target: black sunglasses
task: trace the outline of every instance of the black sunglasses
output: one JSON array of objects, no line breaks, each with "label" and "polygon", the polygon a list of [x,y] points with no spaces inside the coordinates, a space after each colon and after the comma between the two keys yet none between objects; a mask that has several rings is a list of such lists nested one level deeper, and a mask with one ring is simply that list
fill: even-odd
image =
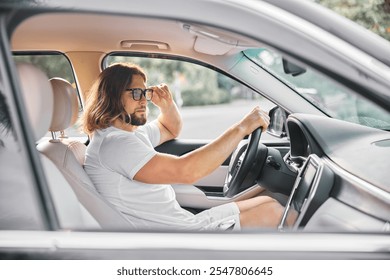
[{"label": "black sunglasses", "polygon": [[143,95],[147,101],[150,101],[152,99],[153,95],[153,89],[149,89],[133,88],[129,88],[125,90],[128,91],[130,91],[134,100],[137,101],[141,100],[142,96]]}]

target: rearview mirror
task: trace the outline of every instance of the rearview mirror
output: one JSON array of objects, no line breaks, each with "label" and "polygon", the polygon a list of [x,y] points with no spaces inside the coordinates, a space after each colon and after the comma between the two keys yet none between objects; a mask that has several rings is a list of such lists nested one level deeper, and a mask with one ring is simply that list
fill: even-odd
[{"label": "rearview mirror", "polygon": [[283,65],[283,69],[286,74],[290,74],[293,76],[297,76],[306,72],[306,69],[299,66],[289,61],[284,58],[282,58]]},{"label": "rearview mirror", "polygon": [[282,138],[287,136],[285,125],[286,123],[287,115],[286,111],[281,108],[277,106],[276,106],[269,111],[270,121],[270,123],[267,129],[268,133],[272,135],[277,137]]}]

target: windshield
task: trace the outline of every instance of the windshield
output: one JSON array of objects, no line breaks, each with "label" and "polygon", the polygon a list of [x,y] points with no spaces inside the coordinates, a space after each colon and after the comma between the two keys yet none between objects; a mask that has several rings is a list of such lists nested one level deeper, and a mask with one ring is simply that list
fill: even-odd
[{"label": "windshield", "polygon": [[306,68],[304,69],[286,60],[279,54],[263,47],[258,49],[253,49],[245,50],[244,53],[249,59],[280,80],[294,90],[312,104],[330,117],[384,130],[390,130],[390,114],[382,108],[331,79],[311,69]]}]

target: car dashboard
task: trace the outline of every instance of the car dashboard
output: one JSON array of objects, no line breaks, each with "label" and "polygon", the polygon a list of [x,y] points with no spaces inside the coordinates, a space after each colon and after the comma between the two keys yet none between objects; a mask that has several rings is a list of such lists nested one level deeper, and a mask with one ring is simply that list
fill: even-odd
[{"label": "car dashboard", "polygon": [[[349,123],[333,119],[303,114],[294,114],[289,116],[286,122],[287,132],[290,139],[290,151],[284,158],[284,162],[287,167],[298,174],[285,207],[284,214],[279,226],[279,230],[331,231],[341,232],[345,231],[390,232],[390,182],[388,173],[390,169],[390,133],[388,132]],[[286,217],[293,211],[297,214],[293,226],[286,226]]]}]

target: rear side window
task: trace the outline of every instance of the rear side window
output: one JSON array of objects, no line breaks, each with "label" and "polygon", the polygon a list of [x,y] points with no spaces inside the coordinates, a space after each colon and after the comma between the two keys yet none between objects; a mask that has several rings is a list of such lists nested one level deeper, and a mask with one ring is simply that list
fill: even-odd
[{"label": "rear side window", "polygon": [[75,85],[74,77],[71,65],[68,59],[64,55],[59,53],[41,54],[33,54],[19,53],[15,53],[14,58],[15,62],[21,62],[30,63],[36,66],[42,70],[49,78],[58,77],[62,78],[66,80],[72,84]]},{"label": "rear side window", "polygon": [[[72,67],[70,62],[64,54],[58,53],[49,53],[45,54],[39,53],[14,53],[14,59],[16,63],[29,63],[34,65],[39,68],[47,75],[49,79],[56,77],[64,79],[72,84],[78,94],[79,104],[79,115],[83,112],[82,103],[76,85]],[[64,132],[66,136],[71,137],[82,138],[78,140],[83,141],[83,142],[87,140],[87,136],[81,131],[76,124],[72,127],[65,130]],[[51,137],[50,132],[44,137]]]}]

